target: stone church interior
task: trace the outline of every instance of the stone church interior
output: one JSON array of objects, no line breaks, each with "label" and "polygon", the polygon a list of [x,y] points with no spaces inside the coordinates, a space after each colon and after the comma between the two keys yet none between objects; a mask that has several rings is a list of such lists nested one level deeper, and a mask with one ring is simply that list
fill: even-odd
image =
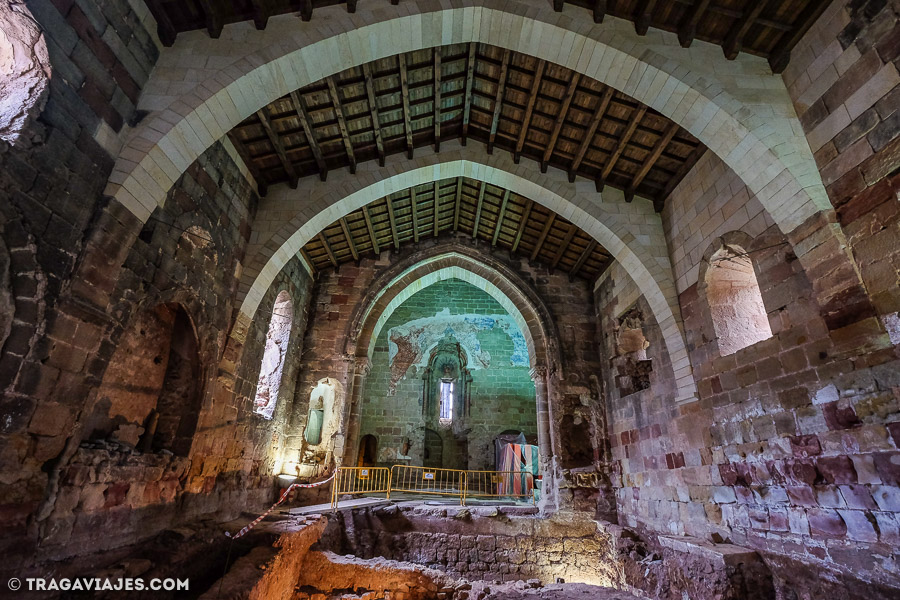
[{"label": "stone church interior", "polygon": [[355,600],[659,599],[664,600],[889,600],[900,596],[900,4],[883,0],[0,0],[0,595],[18,598],[120,598],[123,580],[136,598]]}]

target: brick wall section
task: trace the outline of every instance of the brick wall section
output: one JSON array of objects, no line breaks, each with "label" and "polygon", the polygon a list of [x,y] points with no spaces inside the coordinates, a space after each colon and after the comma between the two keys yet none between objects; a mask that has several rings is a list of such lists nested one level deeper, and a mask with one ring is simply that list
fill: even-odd
[{"label": "brick wall section", "polygon": [[[481,348],[492,355],[489,369],[471,369],[471,412],[469,416],[455,415],[452,429],[440,426],[436,414],[422,415],[423,381],[421,368],[411,367],[396,385],[396,391],[392,396],[388,391],[391,376],[388,352],[388,330],[416,319],[433,316],[445,308],[452,314],[502,315],[506,312],[500,304],[486,293],[461,280],[447,280],[433,285],[413,295],[397,308],[385,324],[376,343],[363,397],[361,435],[372,434],[378,438],[379,455],[385,448],[399,453],[406,437],[412,441],[411,461],[387,461],[392,463],[423,465],[424,431],[426,427],[438,432],[444,441],[443,466],[451,468],[495,469],[493,439],[502,432],[509,429],[521,431],[535,444],[537,437],[535,390],[527,366],[512,366],[509,361],[513,351],[513,343],[509,336],[498,329],[477,333]],[[454,443],[465,443],[466,453],[458,452]]]},{"label": "brick wall section", "polygon": [[[792,61],[783,76],[789,90],[838,218],[849,240],[866,286],[878,314],[895,315],[900,308],[900,247],[896,242],[900,229],[900,204],[896,201],[900,183],[897,172],[900,154],[900,5],[882,0],[839,0],[834,2],[795,48]],[[895,326],[894,340],[900,340],[900,331]]]}]

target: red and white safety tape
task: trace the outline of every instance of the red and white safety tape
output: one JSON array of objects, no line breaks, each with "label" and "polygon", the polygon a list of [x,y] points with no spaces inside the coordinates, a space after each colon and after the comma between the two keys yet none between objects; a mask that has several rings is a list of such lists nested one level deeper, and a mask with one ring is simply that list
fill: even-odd
[{"label": "red and white safety tape", "polygon": [[228,532],[224,532],[226,536],[235,539],[242,537],[266,517],[285,500],[290,492],[296,488],[311,488],[323,485],[329,482],[334,478],[334,473],[332,476],[325,480],[310,484],[304,484],[294,483],[285,490],[278,501],[270,508],[256,519],[243,528],[233,536]]}]

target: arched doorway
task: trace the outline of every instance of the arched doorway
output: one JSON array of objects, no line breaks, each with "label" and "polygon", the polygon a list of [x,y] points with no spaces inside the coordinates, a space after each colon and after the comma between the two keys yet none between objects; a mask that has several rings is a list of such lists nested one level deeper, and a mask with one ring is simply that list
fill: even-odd
[{"label": "arched doorway", "polygon": [[362,467],[368,467],[375,466],[377,458],[377,438],[371,434],[367,434],[362,438],[358,455],[357,466]]}]

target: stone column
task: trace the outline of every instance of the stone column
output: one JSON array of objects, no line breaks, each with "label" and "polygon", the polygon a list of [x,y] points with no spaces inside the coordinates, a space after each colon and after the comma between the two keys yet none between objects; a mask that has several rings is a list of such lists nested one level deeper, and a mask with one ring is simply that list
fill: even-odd
[{"label": "stone column", "polygon": [[359,436],[361,425],[361,405],[366,378],[371,368],[371,360],[366,357],[357,357],[353,366],[354,371],[351,388],[348,394],[350,400],[348,418],[344,423],[347,438],[341,463],[345,466],[355,466],[355,459],[358,452]]},{"label": "stone column", "polygon": [[558,484],[553,462],[555,443],[552,433],[550,407],[550,390],[547,367],[539,365],[532,368],[530,374],[535,385],[540,469],[542,480],[540,508],[545,512],[552,511],[556,509],[556,488]]}]

